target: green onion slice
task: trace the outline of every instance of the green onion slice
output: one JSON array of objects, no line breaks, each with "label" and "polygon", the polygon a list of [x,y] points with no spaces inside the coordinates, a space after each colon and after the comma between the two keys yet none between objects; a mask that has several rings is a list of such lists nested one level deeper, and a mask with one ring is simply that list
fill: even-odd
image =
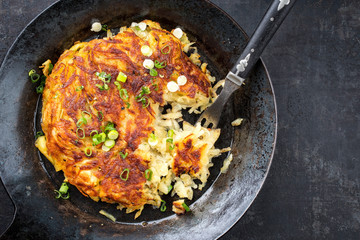
[{"label": "green onion slice", "polygon": [[161,69],[165,67],[166,67],[167,64],[166,61],[160,62],[156,60],[155,60],[154,64],[156,68]]},{"label": "green onion slice", "polygon": [[76,125],[77,127],[81,127],[84,123],[85,126],[87,123],[87,119],[83,116],[77,121]]},{"label": "green onion slice", "polygon": [[39,85],[36,89],[36,91],[38,94],[43,93],[44,87],[43,85]]},{"label": "green onion slice", "polygon": [[68,186],[66,182],[63,182],[59,190],[55,190],[53,191],[57,194],[56,197],[57,199],[61,198],[64,199],[68,199],[70,196],[68,192],[69,187]]},{"label": "green onion slice", "polygon": [[100,210],[99,213],[103,215],[109,219],[114,222],[116,222],[116,218],[111,214],[109,213],[104,210]]},{"label": "green onion slice", "polygon": [[118,154],[122,157],[121,158],[125,159],[128,155],[128,152],[125,153],[125,154],[121,152]]},{"label": "green onion slice", "polygon": [[191,211],[190,210],[190,208],[185,204],[187,203],[183,202],[182,205],[186,211],[187,212]]},{"label": "green onion slice", "polygon": [[48,74],[50,74],[52,72],[53,68],[54,67],[52,63],[49,64]]},{"label": "green onion slice", "polygon": [[150,68],[150,75],[154,77],[158,75],[158,73],[156,69],[152,68],[151,70]]},{"label": "green onion slice", "polygon": [[97,145],[103,142],[105,142],[106,138],[106,134],[104,133],[99,133],[101,134],[97,134],[93,135],[92,139],[93,143],[93,145]]},{"label": "green onion slice", "polygon": [[119,82],[115,81],[114,83],[118,90],[122,89],[121,88],[121,84]]},{"label": "green onion slice", "polygon": [[146,179],[149,181],[151,181],[152,176],[153,172],[151,169],[147,169],[146,171],[145,169],[145,174],[144,174]]},{"label": "green onion slice", "polygon": [[37,133],[36,131],[35,139],[37,139],[41,136],[44,136],[44,133],[42,131],[38,131]]},{"label": "green onion slice", "polygon": [[121,82],[125,83],[127,79],[127,75],[122,72],[119,72],[119,73],[116,80]]},{"label": "green onion slice", "polygon": [[105,90],[104,86],[99,84],[94,85],[99,88],[101,90]]},{"label": "green onion slice", "polygon": [[110,122],[108,122],[103,131],[103,132],[107,133],[112,130],[116,130],[115,126],[114,128],[114,123]]},{"label": "green onion slice", "polygon": [[126,102],[126,108],[130,108],[131,104],[128,102]]},{"label": "green onion slice", "polygon": [[150,146],[153,146],[157,145],[158,141],[156,135],[154,133],[150,133],[148,140],[148,142]]},{"label": "green onion slice", "polygon": [[31,69],[28,74],[30,76],[36,73],[37,72],[33,69]]},{"label": "green onion slice", "polygon": [[112,140],[114,140],[118,138],[119,134],[117,130],[110,130],[108,134],[108,138]]},{"label": "green onion slice", "polygon": [[171,50],[171,47],[169,45],[165,45],[165,46],[161,48],[161,53],[164,54],[169,54]]},{"label": "green onion slice", "polygon": [[149,106],[149,104],[148,97],[141,97],[141,98],[137,100],[137,102],[141,102],[142,103],[142,107],[145,108],[148,106]]},{"label": "green onion slice", "polygon": [[168,193],[166,194],[170,193],[170,192],[173,188],[173,186],[171,184],[168,188]]},{"label": "green onion slice", "polygon": [[78,92],[82,90],[83,88],[84,90],[84,86],[78,86],[78,88],[77,86],[75,90]]},{"label": "green onion slice", "polygon": [[111,139],[109,139],[105,141],[104,144],[106,147],[111,148],[115,146],[115,141]]},{"label": "green onion slice", "polygon": [[166,202],[163,200],[161,200],[162,203],[160,209],[161,212],[165,212],[166,210]]},{"label": "green onion slice", "polygon": [[[85,138],[85,133],[84,129],[79,127],[78,129],[77,127],[76,134],[77,135],[79,139],[81,139]],[[79,131],[82,131],[82,134],[80,135]]]},{"label": "green onion slice", "polygon": [[119,90],[121,99],[126,100],[129,98],[128,94],[126,89],[121,89]]},{"label": "green onion slice", "polygon": [[108,30],[108,26],[105,24],[103,24],[102,27],[101,31],[102,30],[103,31],[107,31]]},{"label": "green onion slice", "polygon": [[123,181],[127,181],[129,176],[129,169],[127,168],[125,169],[124,169],[120,175],[120,177]]},{"label": "green onion slice", "polygon": [[90,119],[92,118],[92,114],[87,111],[82,111],[82,115],[84,118],[86,114],[87,115],[91,118]]},{"label": "green onion slice", "polygon": [[93,133],[95,133],[95,135],[98,135],[98,131],[97,130],[93,130],[92,132],[91,130],[90,136],[93,137]]},{"label": "green onion slice", "polygon": [[111,79],[111,74],[107,74],[106,72],[102,72],[100,73],[96,72],[95,74],[99,79],[105,83],[109,83]]},{"label": "green onion slice", "polygon": [[168,137],[173,138],[174,134],[174,130],[170,129],[168,132]]},{"label": "green onion slice", "polygon": [[92,155],[92,151],[90,147],[85,148],[85,152],[84,150],[85,155],[89,157],[90,156]]},{"label": "green onion slice", "polygon": [[40,78],[40,75],[36,73],[34,73],[30,75],[30,78],[32,82],[33,83],[37,82]]},{"label": "green onion slice", "polygon": [[110,151],[110,148],[108,147],[104,144],[102,146],[102,150],[107,152]]}]

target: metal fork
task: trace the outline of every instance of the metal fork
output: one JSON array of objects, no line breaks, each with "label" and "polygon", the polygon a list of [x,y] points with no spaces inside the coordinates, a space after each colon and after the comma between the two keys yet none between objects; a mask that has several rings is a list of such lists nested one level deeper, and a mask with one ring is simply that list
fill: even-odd
[{"label": "metal fork", "polygon": [[225,84],[220,94],[214,103],[203,112],[197,121],[201,123],[205,127],[216,128],[220,119],[221,112],[230,96],[241,86],[248,75],[259,59],[264,49],[275,33],[297,0],[274,0],[270,6],[248,42],[236,64],[227,75],[225,79]]}]

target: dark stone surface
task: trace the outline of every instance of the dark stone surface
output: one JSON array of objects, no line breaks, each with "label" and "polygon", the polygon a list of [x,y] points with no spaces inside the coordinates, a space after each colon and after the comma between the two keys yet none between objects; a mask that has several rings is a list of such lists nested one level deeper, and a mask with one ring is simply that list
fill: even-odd
[{"label": "dark stone surface", "polygon": [[[359,162],[360,148],[360,2],[356,0],[299,0],[265,51],[263,57],[273,82],[278,106],[279,128],[276,150],[270,173],[256,200],[243,217],[222,239],[360,239],[360,166]],[[2,60],[11,44],[29,21],[54,1],[50,0],[0,0],[0,60]],[[214,2],[231,15],[250,35],[253,31],[270,2],[266,0],[242,0],[236,1],[226,0]],[[4,189],[0,186],[0,231],[11,218],[9,209],[13,206],[7,202]]]}]

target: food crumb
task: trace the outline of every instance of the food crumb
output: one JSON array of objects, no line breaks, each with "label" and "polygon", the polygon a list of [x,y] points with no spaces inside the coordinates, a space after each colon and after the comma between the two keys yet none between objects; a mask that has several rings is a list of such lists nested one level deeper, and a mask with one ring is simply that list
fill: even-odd
[{"label": "food crumb", "polygon": [[232,126],[240,126],[243,120],[243,118],[238,118],[233,121],[231,123]]},{"label": "food crumb", "polygon": [[102,28],[102,26],[100,22],[95,22],[92,24],[91,31],[97,32],[100,32]]},{"label": "food crumb", "polygon": [[230,164],[233,159],[233,154],[231,154],[224,160],[223,167],[221,169],[221,173],[226,173]]}]

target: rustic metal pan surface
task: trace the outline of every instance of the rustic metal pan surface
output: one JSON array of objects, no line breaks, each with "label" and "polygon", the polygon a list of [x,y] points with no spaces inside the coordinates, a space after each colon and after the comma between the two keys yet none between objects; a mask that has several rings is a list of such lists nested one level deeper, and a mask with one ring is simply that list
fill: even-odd
[{"label": "rustic metal pan surface", "polygon": [[[164,28],[171,29],[179,26],[187,32],[199,49],[203,60],[209,63],[209,68],[218,79],[223,78],[227,72],[234,64],[245,45],[247,37],[238,25],[224,12],[209,2],[196,0],[187,1],[143,0],[139,1],[89,0],[75,1],[65,0],[56,3],[47,9],[25,28],[10,49],[0,69],[1,109],[1,144],[2,160],[0,164],[0,174],[17,206],[17,216],[11,229],[6,233],[5,238],[65,239],[70,238],[93,239],[111,239],[121,237],[125,239],[214,239],[225,233],[245,212],[257,195],[267,175],[274,152],[277,125],[275,100],[271,83],[265,67],[262,62],[258,63],[253,73],[244,86],[236,93],[227,106],[223,120],[219,125],[223,130],[218,146],[223,147],[232,145],[234,160],[226,174],[219,174],[224,156],[213,160],[215,165],[212,169],[207,188],[197,193],[191,206],[192,212],[183,216],[176,216],[169,211],[165,213],[147,207],[137,221],[132,216],[116,210],[114,205],[103,203],[96,203],[82,196],[75,188],[71,188],[71,200],[55,200],[53,191],[58,188],[63,178],[62,173],[56,173],[51,165],[34,147],[34,129],[38,128],[40,101],[27,77],[28,71],[48,59],[55,61],[65,49],[69,48],[75,41],[89,39],[95,36],[89,29],[92,19],[98,19],[112,27],[118,27],[146,19],[159,21]],[[98,213],[101,208],[114,214],[119,222],[113,223]],[[246,118],[241,127],[232,128],[229,122],[239,117]]]}]

